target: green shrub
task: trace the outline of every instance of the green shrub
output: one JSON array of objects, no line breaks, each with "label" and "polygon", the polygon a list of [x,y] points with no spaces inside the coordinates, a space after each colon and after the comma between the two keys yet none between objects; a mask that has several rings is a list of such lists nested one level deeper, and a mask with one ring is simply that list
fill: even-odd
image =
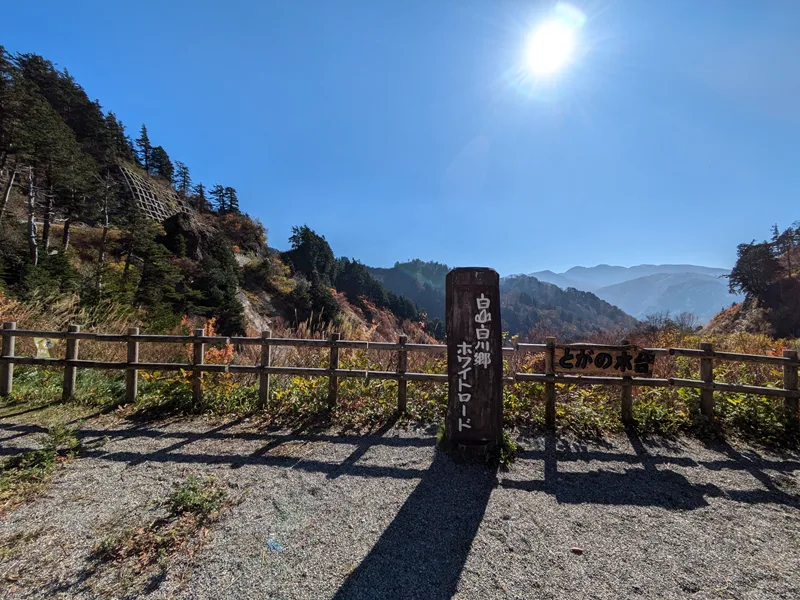
[{"label": "green shrub", "polygon": [[227,498],[227,492],[221,487],[215,478],[192,475],[187,481],[177,487],[170,497],[168,502],[170,513],[174,516],[178,516],[184,513],[189,513],[202,518],[206,518],[217,512]]}]

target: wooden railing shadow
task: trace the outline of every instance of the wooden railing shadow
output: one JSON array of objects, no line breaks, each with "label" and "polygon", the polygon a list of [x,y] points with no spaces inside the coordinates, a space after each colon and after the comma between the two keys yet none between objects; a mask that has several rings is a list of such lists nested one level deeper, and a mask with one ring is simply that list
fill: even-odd
[{"label": "wooden railing shadow", "polygon": [[[692,510],[708,506],[706,496],[721,496],[723,491],[711,484],[698,486],[692,483],[684,476],[669,469],[659,470],[639,442],[633,444],[637,464],[621,472],[617,470],[593,470],[560,472],[558,467],[560,460],[555,437],[549,434],[545,439],[545,449],[532,455],[544,461],[544,479],[531,481],[503,480],[500,485],[505,488],[551,494],[561,503],[576,504],[634,505],[660,507],[669,509]],[[629,463],[630,455],[590,451],[579,454],[583,460],[593,460],[596,455],[613,455]]]},{"label": "wooden railing shadow", "polygon": [[[702,460],[686,455],[662,455],[652,450],[675,442],[640,439],[631,433],[628,438],[633,452],[614,447],[598,448],[596,444],[576,447],[555,435],[546,433],[541,439],[544,447],[520,452],[518,462],[543,461],[545,477],[522,481],[513,477],[516,468],[498,484],[504,488],[552,494],[559,502],[652,506],[691,511],[708,505],[707,498],[724,495],[727,499],[748,504],[780,504],[800,508],[800,497],[783,491],[770,472],[788,476],[800,470],[800,459],[796,453],[787,454],[784,458],[763,456],[755,452],[740,451],[725,442],[708,443],[708,448],[720,454],[719,458]],[[367,463],[360,460],[372,446],[389,446],[397,449],[433,447],[433,437],[387,436],[388,426],[369,434],[338,434],[330,432],[241,431],[231,430],[241,419],[235,419],[200,431],[183,431],[179,429],[142,426],[117,428],[78,427],[78,438],[88,442],[103,438],[113,440],[160,439],[168,443],[156,449],[137,449],[129,447],[117,449],[96,448],[85,452],[83,457],[138,465],[146,462],[208,465],[282,467],[325,475],[329,478],[352,477],[383,477],[399,479],[421,479],[431,476],[425,467]],[[722,489],[712,483],[694,483],[673,467],[703,468],[712,471],[724,469],[748,472],[764,489]],[[295,458],[272,452],[279,446],[298,442],[318,442],[356,446],[350,455],[341,461],[328,461],[321,457]],[[0,444],[0,458],[36,449],[40,437],[48,430],[42,426],[19,423],[0,422],[0,436],[3,442],[16,438],[28,438],[31,443],[8,445]],[[185,452],[186,445],[209,440],[218,441],[261,441],[261,445],[247,453]],[[558,468],[562,463],[589,462],[600,463],[580,470]],[[613,463],[613,470],[602,468],[603,463]]]},{"label": "wooden railing shadow", "polygon": [[[521,452],[521,460],[542,460],[544,464],[544,479],[525,481],[505,479],[499,485],[505,488],[544,492],[552,495],[560,502],[571,504],[589,503],[594,504],[651,506],[674,510],[692,510],[708,506],[707,498],[723,496],[733,501],[751,504],[780,504],[800,508],[800,497],[786,493],[777,486],[766,470],[788,473],[800,470],[800,463],[797,459],[771,460],[759,456],[747,457],[725,442],[710,443],[710,448],[727,456],[724,460],[698,461],[688,456],[662,456],[651,452],[648,448],[656,445],[650,440],[645,441],[630,430],[626,433],[634,454],[619,451],[587,450],[573,451],[569,446],[558,448],[559,438],[551,433],[544,436],[544,449]],[[765,486],[764,490],[723,489],[711,483],[694,483],[670,466],[746,471]],[[559,471],[559,463],[589,461],[629,464],[623,471],[599,469],[580,471]]]}]

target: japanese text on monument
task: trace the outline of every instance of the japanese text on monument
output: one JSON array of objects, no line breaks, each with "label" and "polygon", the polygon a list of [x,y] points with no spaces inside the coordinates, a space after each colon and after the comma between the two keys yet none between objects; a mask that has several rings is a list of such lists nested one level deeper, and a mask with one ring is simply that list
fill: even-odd
[{"label": "japanese text on monument", "polygon": [[465,341],[459,344],[457,348],[457,358],[459,362],[458,383],[458,397],[461,409],[461,413],[458,419],[458,425],[459,431],[471,428],[471,420],[467,417],[468,405],[473,396],[471,391],[475,380],[469,376],[480,368],[485,369],[491,365],[492,359],[489,342],[491,329],[490,299],[482,294],[476,299],[477,311],[473,318],[477,325],[476,332],[476,339],[474,345]]}]

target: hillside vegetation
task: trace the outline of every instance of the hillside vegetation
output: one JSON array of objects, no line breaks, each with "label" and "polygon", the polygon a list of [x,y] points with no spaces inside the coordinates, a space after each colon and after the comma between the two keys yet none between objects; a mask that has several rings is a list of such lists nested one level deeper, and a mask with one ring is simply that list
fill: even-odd
[{"label": "hillside vegetation", "polygon": [[[404,327],[421,336],[424,316],[411,301],[384,288],[359,261],[335,257],[326,239],[305,226],[293,228],[289,251],[281,253],[268,247],[265,227],[241,211],[237,189],[228,185],[194,182],[188,165],[171,159],[166,149],[152,141],[145,124],[134,142],[116,116],[91,99],[69,73],[36,54],[12,54],[0,49],[0,291],[35,307],[71,306],[71,313],[53,312],[90,326],[114,313],[120,323],[137,324],[152,332],[172,330],[188,322],[212,319],[221,334],[243,334],[261,308],[288,327],[304,326],[311,331],[355,326],[376,333],[373,322],[393,321],[380,329],[395,332]],[[139,175],[174,215],[160,223],[148,218],[135,191],[126,183],[125,172]]]},{"label": "hillside vegetation", "polygon": [[770,239],[760,242],[753,241],[739,245],[737,249],[738,258],[729,278],[730,291],[745,295],[744,301],[718,314],[707,327],[709,331],[717,333],[732,333],[742,331],[767,334],[778,337],[800,337],[800,282],[797,277],[800,266],[800,223],[796,223],[782,232],[775,225]]}]

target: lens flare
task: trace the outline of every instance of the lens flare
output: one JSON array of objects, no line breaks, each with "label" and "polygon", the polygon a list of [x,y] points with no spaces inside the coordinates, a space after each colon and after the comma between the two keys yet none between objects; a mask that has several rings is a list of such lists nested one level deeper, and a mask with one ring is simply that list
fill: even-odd
[{"label": "lens flare", "polygon": [[563,69],[570,61],[574,54],[577,41],[577,32],[582,27],[586,16],[578,9],[566,3],[559,3],[553,9],[550,15],[536,27],[529,39],[526,52],[527,65],[531,72],[538,76],[546,76],[551,75]]}]

